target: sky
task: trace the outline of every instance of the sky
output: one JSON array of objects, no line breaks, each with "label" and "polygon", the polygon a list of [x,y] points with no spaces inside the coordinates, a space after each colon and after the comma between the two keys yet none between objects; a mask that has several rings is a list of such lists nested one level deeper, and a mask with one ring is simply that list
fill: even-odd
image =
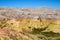
[{"label": "sky", "polygon": [[23,8],[27,7],[30,8],[34,7],[47,6],[53,8],[60,9],[60,0],[0,0],[0,6],[3,7],[16,7]]}]

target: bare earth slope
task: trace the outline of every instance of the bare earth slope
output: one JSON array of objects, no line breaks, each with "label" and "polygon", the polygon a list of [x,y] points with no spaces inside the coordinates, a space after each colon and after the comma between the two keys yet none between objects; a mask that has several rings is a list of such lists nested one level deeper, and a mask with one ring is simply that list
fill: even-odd
[{"label": "bare earth slope", "polygon": [[60,10],[47,7],[43,7],[33,8],[14,8],[4,7],[0,7],[0,40],[60,40]]}]

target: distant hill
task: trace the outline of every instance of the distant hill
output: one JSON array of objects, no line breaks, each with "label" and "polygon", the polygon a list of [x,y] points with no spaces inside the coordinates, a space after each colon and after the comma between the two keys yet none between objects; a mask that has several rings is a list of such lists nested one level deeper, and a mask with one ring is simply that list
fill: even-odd
[{"label": "distant hill", "polygon": [[8,7],[10,8],[6,7],[0,7],[0,18],[18,18],[23,17],[30,18],[28,17],[35,18],[40,18],[38,17],[45,18],[60,18],[60,10],[47,7],[43,7],[33,8],[12,8]]}]

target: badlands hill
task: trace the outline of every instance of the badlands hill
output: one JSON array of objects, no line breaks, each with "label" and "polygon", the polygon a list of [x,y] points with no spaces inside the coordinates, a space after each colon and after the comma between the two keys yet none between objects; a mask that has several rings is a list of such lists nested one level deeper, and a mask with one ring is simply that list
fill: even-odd
[{"label": "badlands hill", "polygon": [[0,40],[60,40],[60,10],[47,7],[43,7],[33,8],[14,8],[4,7],[0,7]]},{"label": "badlands hill", "polygon": [[29,18],[27,17],[36,18],[40,18],[38,17],[45,18],[60,18],[60,10],[55,9],[47,7],[43,7],[33,8],[12,8],[4,7],[0,7],[0,18],[17,18],[24,17]]}]

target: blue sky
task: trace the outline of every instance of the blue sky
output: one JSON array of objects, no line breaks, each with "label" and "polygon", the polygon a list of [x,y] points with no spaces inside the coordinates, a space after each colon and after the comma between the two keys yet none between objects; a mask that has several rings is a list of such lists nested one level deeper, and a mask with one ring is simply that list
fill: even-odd
[{"label": "blue sky", "polygon": [[19,8],[28,7],[34,7],[47,6],[53,8],[55,8],[60,9],[60,0],[0,0],[0,6],[11,7],[21,7]]}]

